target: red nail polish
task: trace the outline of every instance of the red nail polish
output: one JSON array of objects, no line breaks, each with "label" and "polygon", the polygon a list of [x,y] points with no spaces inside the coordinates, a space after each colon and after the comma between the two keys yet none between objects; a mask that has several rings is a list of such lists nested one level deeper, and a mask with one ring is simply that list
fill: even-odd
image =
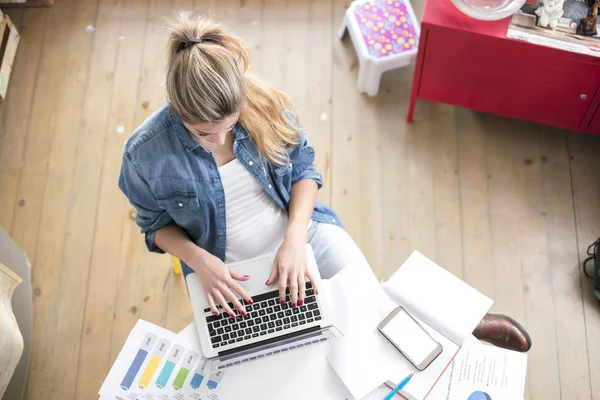
[{"label": "red nail polish", "polygon": [[251,298],[248,302],[251,306],[254,302]]},{"label": "red nail polish", "polygon": [[242,316],[246,317],[245,316],[247,315],[246,311],[242,311]]},{"label": "red nail polish", "polygon": [[230,317],[233,319],[235,319],[235,314],[231,313],[233,314],[230,314]]},{"label": "red nail polish", "polygon": [[249,278],[251,276],[247,275],[244,275],[245,278]]},{"label": "red nail polish", "polygon": [[215,311],[214,314],[215,316],[219,316],[220,315],[218,311]]},{"label": "red nail polish", "polygon": [[300,305],[298,306],[302,306],[304,304],[303,300],[299,300],[298,304]]},{"label": "red nail polish", "polygon": [[280,301],[280,305],[283,306],[284,306],[285,302],[284,301]]},{"label": "red nail polish", "polygon": [[294,301],[292,304],[292,308],[296,308],[296,304]]},{"label": "red nail polish", "polygon": [[315,294],[317,295],[320,293],[316,290],[315,289]]}]

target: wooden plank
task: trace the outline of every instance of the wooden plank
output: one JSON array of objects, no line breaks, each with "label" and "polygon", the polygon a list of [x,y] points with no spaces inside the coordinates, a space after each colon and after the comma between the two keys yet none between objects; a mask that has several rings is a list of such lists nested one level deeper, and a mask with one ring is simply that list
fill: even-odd
[{"label": "wooden plank", "polygon": [[[309,19],[310,3],[303,0],[288,0],[285,11],[287,24],[283,33],[284,39],[283,47],[279,57],[284,60],[281,66],[283,75],[282,85],[277,88],[290,96],[297,109],[300,121],[304,121],[306,117],[307,93],[307,86],[308,78],[306,61],[308,52]],[[270,36],[276,36],[274,31],[265,32]]]},{"label": "wooden plank", "polygon": [[577,234],[575,223],[574,205],[567,142],[567,137],[574,133],[554,130],[544,133],[540,141],[541,155],[540,160],[542,169],[544,213],[548,229],[548,264],[551,277],[556,321],[555,332],[557,344],[558,361],[560,369],[560,388],[563,399],[588,399],[593,398],[591,391],[588,352],[585,319],[581,288],[581,273],[578,265]]},{"label": "wooden plank", "polygon": [[251,60],[250,67],[250,73],[257,75],[260,73],[260,50],[262,38],[262,26],[263,0],[246,0],[241,3],[238,11],[239,15],[238,19],[239,23],[234,26],[234,30],[244,41],[249,48]]},{"label": "wooden plank", "polygon": [[440,105],[429,120],[433,123],[429,127],[432,131],[433,142],[429,145],[435,150],[431,153],[433,166],[433,186],[434,200],[436,259],[438,263],[458,277],[463,278],[463,256],[462,252],[460,190],[458,175],[458,143],[455,119],[455,107]]},{"label": "wooden plank", "polygon": [[[53,123],[41,120],[35,109],[32,113],[31,134],[28,138],[41,142],[48,147],[35,149],[45,165],[40,165],[35,161],[31,162],[32,168],[27,172],[27,159],[21,182],[29,197],[35,193],[42,207],[38,214],[35,209],[32,217],[39,218],[39,222],[29,218],[13,225],[13,230],[19,231],[23,228],[31,230],[27,233],[37,239],[33,273],[34,293],[41,293],[34,300],[34,331],[30,374],[26,393],[31,398],[44,398],[51,393],[61,398],[72,398],[74,386],[67,383],[75,381],[76,370],[62,371],[62,363],[77,362],[77,350],[71,346],[77,346],[80,335],[81,322],[70,316],[77,315],[79,305],[70,303],[70,291],[55,290],[68,282],[65,266],[65,242],[70,239],[67,223],[72,211],[70,196],[77,139],[80,132],[80,118],[87,77],[87,69],[93,38],[84,28],[96,13],[96,1],[79,1],[71,3],[65,1],[49,12],[52,17],[48,22],[48,27],[55,23],[57,15],[70,21],[71,25],[59,24],[55,39],[61,45],[52,56],[53,62],[47,73],[42,62],[42,74],[56,72],[58,87],[49,88],[51,93],[40,93],[41,98],[51,95],[45,101],[61,105],[52,112]],[[31,183],[26,177],[28,172],[35,172],[40,174]],[[47,138],[41,140],[38,129],[45,129]],[[51,104],[42,105],[53,109]],[[45,182],[35,181],[41,177]],[[40,82],[38,88],[45,86]],[[61,69],[67,71],[64,76]]]},{"label": "wooden plank", "polygon": [[[87,283],[80,288],[85,291],[86,298],[78,300],[84,307],[82,326],[81,338],[79,342],[79,361],[74,399],[88,399],[97,398],[96,394],[107,372],[107,356],[106,347],[101,344],[109,338],[112,325],[112,312],[105,312],[107,299],[106,295],[113,292],[114,280],[111,282],[110,267],[119,263],[110,264],[110,258],[98,269],[99,243],[106,243],[113,235],[97,231],[105,222],[96,220],[100,200],[98,197],[104,159],[104,146],[107,136],[115,133],[107,132],[106,125],[113,94],[113,81],[120,33],[122,0],[104,0],[99,3],[98,13],[94,25],[96,29],[88,82],[82,116],[82,131],[77,155],[72,197],[74,218],[70,219],[70,229],[76,232],[76,236],[89,240],[85,245],[85,252],[68,264],[79,266],[80,272],[72,271],[72,277]],[[119,248],[108,247],[99,253],[108,257],[113,253],[118,253]],[[73,253],[78,254],[77,249],[72,249]],[[107,235],[99,238],[98,233]],[[86,276],[81,276],[84,270]]]},{"label": "wooden plank", "polygon": [[[597,206],[600,199],[600,183],[596,177],[600,162],[597,155],[600,148],[600,139],[596,136],[574,133],[570,133],[568,137],[571,159],[570,163],[576,219],[579,260],[581,264],[587,256],[586,252],[589,245],[600,237],[600,227],[597,222],[600,218],[600,211]],[[600,365],[597,361],[600,357],[600,317],[598,310],[598,304],[592,293],[593,281],[582,276],[581,286],[586,329],[589,366],[589,375],[591,390],[591,398],[600,398]],[[573,286],[577,287],[577,283],[573,281]]]},{"label": "wooden plank", "polygon": [[[343,41],[333,40],[332,104],[331,174],[331,204],[338,213],[347,231],[357,242],[361,235],[361,222],[358,210],[361,188],[358,178],[360,171],[360,167],[357,162],[359,158],[360,144],[359,127],[359,96],[356,91],[356,82],[358,62],[349,37],[347,35]],[[334,16],[333,21],[341,21],[345,10],[338,2],[334,2]]]},{"label": "wooden plank", "polygon": [[[124,141],[134,130],[138,96],[138,89],[144,46],[139,44],[144,43],[148,14],[148,0],[131,0],[124,6],[121,23],[121,34],[125,39],[120,42],[115,70],[112,101],[106,130],[110,133],[106,137],[96,235],[99,253],[94,252],[92,267],[96,274],[103,273],[112,285],[111,290],[114,296],[102,310],[106,314],[113,313],[113,323],[110,340],[103,340],[104,350],[108,356],[108,367],[114,361],[129,332],[139,317],[141,308],[139,304],[143,301],[144,267],[152,268],[152,265],[144,265],[144,259],[135,259],[135,255],[146,254],[135,250],[145,245],[133,218],[132,208],[117,186],[117,179],[120,171]],[[112,249],[113,254],[104,254],[100,252],[106,246]],[[89,289],[94,291],[104,289],[107,285],[102,285]],[[112,264],[107,269],[107,259]]]},{"label": "wooden plank", "polygon": [[179,11],[180,10],[190,10],[194,9],[194,0],[172,0],[172,8],[173,12]]},{"label": "wooden plank", "polygon": [[61,157],[68,157],[73,147],[67,143],[63,149],[59,148],[69,135],[72,141],[77,131],[74,127],[74,118],[67,115],[78,116],[80,105],[68,97],[72,96],[77,100],[80,96],[79,82],[74,79],[85,79],[85,71],[72,71],[74,80],[66,84],[64,80],[68,71],[66,67],[70,61],[75,68],[86,62],[89,54],[90,37],[83,34],[73,35],[69,28],[57,23],[58,19],[65,18],[82,27],[94,12],[89,2],[81,2],[77,5],[65,0],[60,6],[48,11],[48,18],[43,37],[40,71],[54,79],[40,79],[36,83],[25,148],[24,164],[21,171],[17,199],[24,206],[15,208],[11,234],[33,263],[34,315],[34,332],[28,384],[26,394],[32,398],[44,399],[48,395],[55,372],[53,368],[55,356],[53,347],[48,345],[53,341],[58,321],[54,308],[60,294],[55,288],[59,281],[65,232],[65,224],[68,211],[68,200],[69,184],[58,187],[48,187],[47,183],[56,184],[72,173],[72,167],[67,169],[70,160],[61,161]]},{"label": "wooden plank", "polygon": [[[76,96],[70,91],[71,99],[74,103],[67,108],[71,113],[76,109],[75,104],[79,105],[80,110],[73,114],[72,128],[63,131],[77,132],[77,140],[72,139],[74,151],[64,158],[70,162],[64,170],[71,170],[73,177],[61,185],[57,182],[52,183],[69,190],[68,199],[69,210],[66,222],[66,232],[59,286],[71,289],[61,294],[56,304],[54,312],[58,321],[53,346],[55,352],[53,368],[57,376],[53,378],[51,392],[59,398],[70,399],[92,398],[98,387],[86,387],[87,391],[78,393],[80,373],[94,366],[95,355],[81,358],[81,337],[85,334],[84,325],[84,315],[88,290],[89,269],[94,234],[98,196],[98,185],[102,164],[102,152],[104,137],[102,129],[88,121],[105,120],[109,101],[112,71],[116,54],[111,50],[117,43],[117,31],[111,27],[110,19],[116,19],[110,14],[115,11],[113,4],[98,4],[93,1],[93,7],[81,27],[88,23],[95,28],[94,35],[84,31],[72,34],[86,35],[93,41],[84,62],[70,63],[81,76],[76,78],[78,92]],[[58,154],[68,148],[61,142]],[[82,369],[67,367],[78,364]],[[55,204],[55,200],[51,200],[49,204]],[[61,120],[67,116],[60,115]]]},{"label": "wooden plank", "polygon": [[543,202],[542,193],[538,137],[531,124],[494,117],[486,118],[486,130],[488,134],[486,146],[488,164],[491,223],[496,309],[501,312],[513,315],[516,319],[523,321],[536,342],[529,356],[528,394],[532,398],[560,398],[559,376],[555,336],[548,332],[554,332],[554,309],[551,277],[548,264],[547,228],[540,208]]},{"label": "wooden plank", "polygon": [[465,281],[492,299],[495,299],[491,253],[490,212],[488,190],[488,176],[486,170],[486,154],[485,147],[486,133],[482,118],[472,111],[456,108],[456,129],[458,137],[458,163],[460,194],[461,235],[463,255],[463,273]]},{"label": "wooden plank", "polygon": [[407,158],[409,139],[416,133],[411,131],[411,126],[406,124],[404,116],[397,112],[407,103],[409,92],[405,88],[411,84],[410,70],[401,70],[385,74],[382,79],[380,91],[378,97],[378,122],[377,129],[381,131],[380,143],[381,149],[381,200],[382,219],[381,226],[382,258],[381,277],[387,279],[392,275],[413,250],[409,243],[408,227],[409,219],[408,201],[410,189],[407,185],[407,178],[408,162]]},{"label": "wooden plank", "polygon": [[433,164],[431,157],[431,145],[435,143],[435,133],[427,116],[439,113],[439,104],[425,102],[421,103],[422,120],[409,125],[409,133],[406,145],[406,179],[408,191],[407,209],[408,213],[408,230],[409,244],[411,249],[417,250],[432,260],[437,261],[436,252],[436,233],[434,209]]},{"label": "wooden plank", "polygon": [[[97,216],[90,272],[82,345],[82,358],[88,355],[95,357],[95,371],[90,368],[82,377],[82,386],[79,391],[90,397],[97,392],[88,392],[91,386],[97,387],[106,375],[117,353],[116,349],[121,347],[124,342],[123,331],[131,329],[139,314],[137,305],[133,314],[130,306],[124,311],[122,303],[118,303],[118,294],[134,297],[136,302],[141,300],[141,276],[130,276],[120,273],[120,269],[129,270],[131,259],[122,260],[124,227],[129,227],[127,220],[133,222],[128,214],[127,201],[117,186],[117,179],[120,168],[124,139],[132,132],[140,64],[142,57],[146,20],[147,1],[129,1],[117,15],[120,21],[114,23],[119,27],[116,46],[116,64],[110,74],[113,81],[110,91],[110,102],[107,115],[100,128],[105,132],[104,137],[101,177],[99,181]],[[126,322],[119,319],[127,312],[134,316]],[[118,328],[120,335],[118,340],[113,337],[113,326]],[[141,240],[138,229],[132,231],[137,241]]]},{"label": "wooden plank", "polygon": [[280,56],[285,53],[285,35],[282,34],[286,29],[288,23],[286,12],[286,1],[276,0],[264,0],[263,7],[262,41],[260,55],[260,75],[262,79],[279,89],[282,90],[284,86],[284,73],[285,57]]},{"label": "wooden plank", "polygon": [[309,5],[309,15],[306,56],[302,63],[305,73],[306,96],[303,107],[305,110],[303,122],[310,141],[316,152],[315,164],[323,179],[324,185],[318,193],[318,200],[331,204],[331,168],[332,100],[331,96],[332,78],[332,56],[331,51],[335,33],[332,24],[333,10],[331,0],[312,0]]},{"label": "wooden plank", "polygon": [[357,136],[359,147],[357,157],[354,161],[358,166],[358,179],[360,183],[360,188],[358,199],[358,212],[354,213],[360,220],[360,236],[358,236],[358,243],[369,264],[377,276],[381,277],[383,273],[382,266],[382,209],[381,204],[382,172],[382,163],[380,139],[382,132],[378,129],[379,107],[381,103],[378,98],[371,98],[365,95],[359,95],[357,91],[355,96],[359,96],[358,104],[359,110],[359,120]]},{"label": "wooden plank", "polygon": [[[517,320],[524,321],[523,288],[522,272],[518,244],[518,209],[520,201],[519,194],[515,186],[515,180],[514,163],[506,151],[510,133],[502,119],[485,115],[478,115],[487,132],[485,145],[486,159],[486,167],[488,178],[488,193],[490,212],[491,257],[493,274],[495,310],[510,315]],[[525,398],[531,398],[528,385]]]},{"label": "wooden plank", "polygon": [[[555,329],[554,298],[551,271],[549,267],[548,230],[544,213],[544,201],[541,168],[540,142],[544,140],[546,135],[554,134],[551,129],[518,121],[511,125],[511,146],[515,155],[514,161],[516,186],[521,198],[518,210],[518,244],[522,271],[525,323],[529,332],[537,341],[528,356],[529,381],[531,398],[560,399],[560,377]],[[542,308],[545,313],[539,313]]]},{"label": "wooden plank", "polygon": [[12,231],[13,214],[16,206],[25,204],[17,199],[19,180],[24,161],[27,135],[30,122],[29,116],[32,110],[33,96],[37,80],[44,34],[48,12],[44,9],[30,10],[21,21],[20,28],[21,38],[14,62],[14,66],[7,94],[7,100],[1,105],[2,117],[0,121],[0,188],[0,205],[0,225],[8,232]]}]

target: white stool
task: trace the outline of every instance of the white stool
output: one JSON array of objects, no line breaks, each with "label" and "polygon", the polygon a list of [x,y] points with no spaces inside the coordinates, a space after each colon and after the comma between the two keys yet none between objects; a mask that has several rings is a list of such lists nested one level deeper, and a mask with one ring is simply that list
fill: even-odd
[{"label": "white stool", "polygon": [[341,40],[348,29],[359,60],[359,68],[357,86],[359,92],[374,96],[378,93],[381,76],[387,70],[406,66],[412,63],[416,57],[420,32],[420,27],[409,0],[358,0],[353,2],[346,11],[338,35]]}]

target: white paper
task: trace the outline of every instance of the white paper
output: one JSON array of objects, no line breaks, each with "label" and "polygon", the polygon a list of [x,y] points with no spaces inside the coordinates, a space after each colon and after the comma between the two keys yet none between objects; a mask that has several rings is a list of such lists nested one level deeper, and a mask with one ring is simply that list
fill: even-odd
[{"label": "white paper", "polygon": [[[243,388],[243,397],[249,399],[277,399],[304,400],[310,398],[328,400],[343,400],[352,398],[346,388],[327,361],[324,354],[323,345],[294,350],[274,357],[265,358],[250,364],[227,369],[224,373],[218,390],[213,391],[222,399],[228,399],[239,398],[240,388]],[[192,323],[180,332],[178,336],[188,341],[198,341],[196,325]]]},{"label": "white paper", "polygon": [[331,302],[336,327],[343,333],[344,337],[334,340],[327,344],[327,357],[333,368],[354,397],[358,399],[363,398],[390,378],[391,373],[405,376],[414,371],[414,367],[393,347],[377,329],[378,324],[397,306],[385,294],[368,265],[354,264],[346,267],[332,278],[322,282],[323,292],[327,292]]},{"label": "white paper", "polygon": [[460,346],[469,336],[493,304],[493,301],[420,253],[415,251],[383,286],[386,293],[397,303],[402,306],[414,316],[426,322],[433,328]]},{"label": "white paper", "polygon": [[428,399],[437,400],[465,400],[477,392],[481,392],[477,398],[492,400],[520,399],[524,397],[527,362],[527,355],[500,348],[482,344],[475,337],[470,336],[458,353],[453,362],[435,387]]}]

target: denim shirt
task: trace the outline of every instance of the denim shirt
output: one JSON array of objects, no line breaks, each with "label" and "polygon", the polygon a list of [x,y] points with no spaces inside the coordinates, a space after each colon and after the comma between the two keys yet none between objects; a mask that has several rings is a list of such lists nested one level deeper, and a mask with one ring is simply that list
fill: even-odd
[{"label": "denim shirt", "polygon": [[[220,259],[225,260],[227,233],[225,209],[225,194],[218,168],[212,153],[204,148],[190,135],[180,119],[167,104],[152,115],[138,128],[126,143],[118,185],[137,211],[136,221],[145,237],[146,245],[150,251],[164,253],[155,243],[156,231],[168,225],[175,224],[183,229],[194,243]],[[321,188],[323,179],[314,166],[314,150],[308,143],[306,135],[301,131],[299,145],[289,152],[290,165],[282,166],[275,165],[259,154],[255,145],[243,127],[239,123],[233,126],[234,143],[233,148],[235,157],[245,166],[279,207],[288,212],[291,186],[300,180],[313,179]],[[340,225],[339,218],[331,208],[317,201],[311,218],[316,221]]]}]

